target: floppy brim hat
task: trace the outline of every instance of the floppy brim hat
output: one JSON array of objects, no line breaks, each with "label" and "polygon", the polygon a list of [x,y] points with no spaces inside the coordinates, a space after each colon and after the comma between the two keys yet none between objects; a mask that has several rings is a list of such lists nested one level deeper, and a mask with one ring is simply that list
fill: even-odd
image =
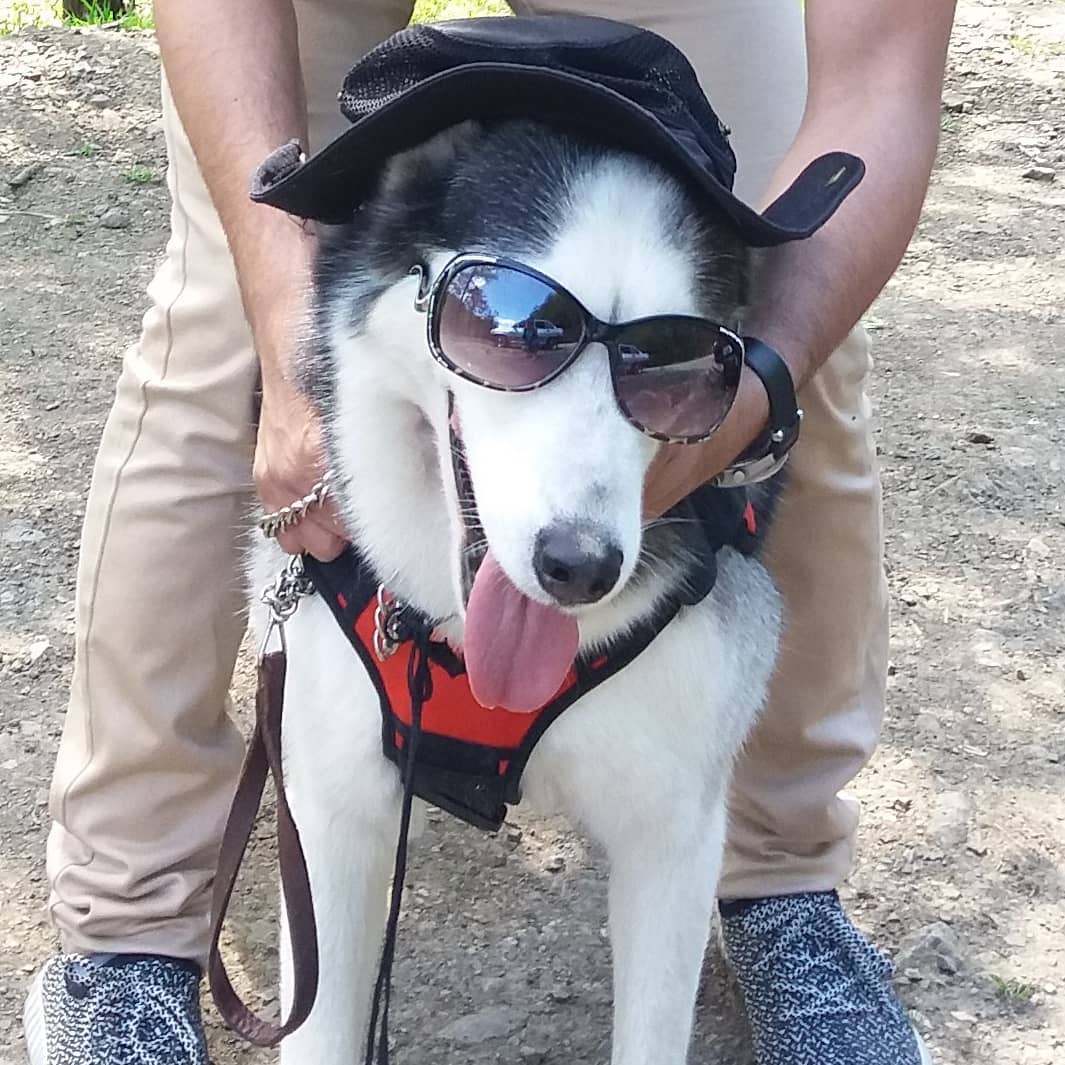
[{"label": "floppy brim hat", "polygon": [[708,102],[689,62],[672,44],[653,32],[611,20],[584,16],[542,16],[474,19],[407,27],[371,51],[349,72],[338,99],[353,126],[308,160],[295,142],[278,149],[262,164],[253,181],[252,198],[304,218],[332,224],[346,222],[371,194],[388,159],[465,120],[533,119],[650,158],[687,183],[693,193],[719,207],[751,246],[769,246],[808,237],[826,222],[863,177],[864,165],[856,156],[840,151],[817,157],[762,215],[732,194],[736,165],[726,129]]}]

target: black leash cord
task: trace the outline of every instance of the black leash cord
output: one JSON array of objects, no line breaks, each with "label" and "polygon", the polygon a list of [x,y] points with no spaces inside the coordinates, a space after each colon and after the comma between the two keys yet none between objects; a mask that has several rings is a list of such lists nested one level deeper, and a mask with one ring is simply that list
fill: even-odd
[{"label": "black leash cord", "polygon": [[404,766],[402,806],[389,909],[383,946],[373,998],[367,1038],[365,1065],[389,1065],[388,1028],[392,972],[407,863],[410,824],[414,794],[414,777],[423,706],[432,696],[432,681],[428,649],[429,633],[419,631],[415,637],[407,668],[407,680],[411,703],[411,723]]}]

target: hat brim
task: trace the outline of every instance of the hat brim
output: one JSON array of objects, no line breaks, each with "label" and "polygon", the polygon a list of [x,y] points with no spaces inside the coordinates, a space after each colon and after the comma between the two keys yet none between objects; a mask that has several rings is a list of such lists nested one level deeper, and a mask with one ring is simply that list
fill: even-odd
[{"label": "hat brim", "polygon": [[303,218],[334,224],[349,220],[357,207],[371,195],[381,172],[391,156],[416,146],[449,127],[470,119],[524,118],[541,121],[650,158],[689,183],[696,194],[707,198],[732,220],[743,239],[753,246],[769,246],[806,238],[826,222],[863,177],[865,165],[855,156],[838,151],[816,159],[762,215],[733,195],[714,172],[712,160],[681,131],[674,131],[628,98],[596,82],[550,68],[498,63],[477,63],[446,70],[420,82],[366,116],[308,160],[282,168],[269,159],[253,181],[252,198]]}]

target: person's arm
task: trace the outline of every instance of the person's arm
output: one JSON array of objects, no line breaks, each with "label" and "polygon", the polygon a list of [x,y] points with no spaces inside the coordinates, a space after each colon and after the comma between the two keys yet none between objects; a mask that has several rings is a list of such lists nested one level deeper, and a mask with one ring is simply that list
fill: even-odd
[{"label": "person's arm", "polygon": [[[291,0],[156,0],[154,9],[157,37],[171,93],[224,229],[235,264],[243,302],[261,364],[263,399],[255,461],[255,482],[264,509],[272,512],[304,495],[323,472],[319,428],[310,406],[288,380],[287,372],[306,305],[315,241],[302,225],[275,209],[250,202],[250,176],[272,150],[293,138],[307,145],[307,110],[298,50],[298,30]],[[327,505],[278,537],[283,547],[291,551],[306,549],[323,558],[335,556],[343,546],[334,512]]]},{"label": "person's arm", "polygon": [[[827,224],[810,239],[774,248],[761,257],[750,311],[743,330],[770,343],[784,356],[798,388],[806,382],[852,329],[892,275],[906,250],[920,215],[938,143],[943,73],[956,0],[806,0],[806,29],[809,75],[807,104],[799,133],[773,178],[767,203],[784,190],[812,159],[830,150],[846,150],[866,162],[866,177]],[[769,413],[763,388],[748,372],[733,411],[718,434],[704,445],[662,447],[647,480],[646,505],[649,514],[660,514],[731,462],[762,431]]]}]

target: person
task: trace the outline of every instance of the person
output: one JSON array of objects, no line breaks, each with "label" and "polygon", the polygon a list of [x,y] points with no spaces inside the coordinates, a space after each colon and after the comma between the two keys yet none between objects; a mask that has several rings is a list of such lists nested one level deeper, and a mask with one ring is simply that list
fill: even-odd
[{"label": "person", "polygon": [[[227,691],[242,631],[241,550],[252,512],[251,472],[258,506],[269,513],[302,496],[323,475],[319,428],[287,375],[315,248],[314,232],[247,196],[249,176],[272,149],[295,137],[313,150],[343,129],[335,93],[355,59],[410,19],[409,0],[155,0],[172,209],[166,257],[152,283],[140,341],[127,354],[99,451],[87,508],[78,582],[76,660],[67,722],[56,766],[48,856],[52,913],[63,948],[37,975],[27,1003],[26,1032],[32,1065],[205,1063],[197,984],[207,949],[209,892],[222,829],[242,755],[241,737],[227,715]],[[870,366],[867,338],[856,324],[897,266],[919,217],[937,145],[941,86],[955,0],[676,0],[514,0],[516,12],[600,14],[656,29],[688,53],[718,114],[731,126],[741,196],[764,206],[815,156],[840,148],[865,159],[867,177],[828,224],[809,240],[781,246],[762,258],[747,330],[784,354],[807,414],[768,557],[788,605],[788,628],[769,705],[736,774],[728,852],[720,892],[724,944],[751,1022],[758,1065],[817,1060],[820,1065],[913,1065],[928,1060],[889,984],[887,963],[850,923],[835,892],[853,861],[858,810],[843,789],[875,749],[883,710],[887,622],[878,477],[864,385]],[[768,414],[765,394],[747,374],[736,406],[722,430],[706,445],[663,448],[647,483],[647,511],[659,514],[726,465],[758,434]],[[345,533],[327,504],[279,534],[282,547],[328,559],[342,550]]]}]

